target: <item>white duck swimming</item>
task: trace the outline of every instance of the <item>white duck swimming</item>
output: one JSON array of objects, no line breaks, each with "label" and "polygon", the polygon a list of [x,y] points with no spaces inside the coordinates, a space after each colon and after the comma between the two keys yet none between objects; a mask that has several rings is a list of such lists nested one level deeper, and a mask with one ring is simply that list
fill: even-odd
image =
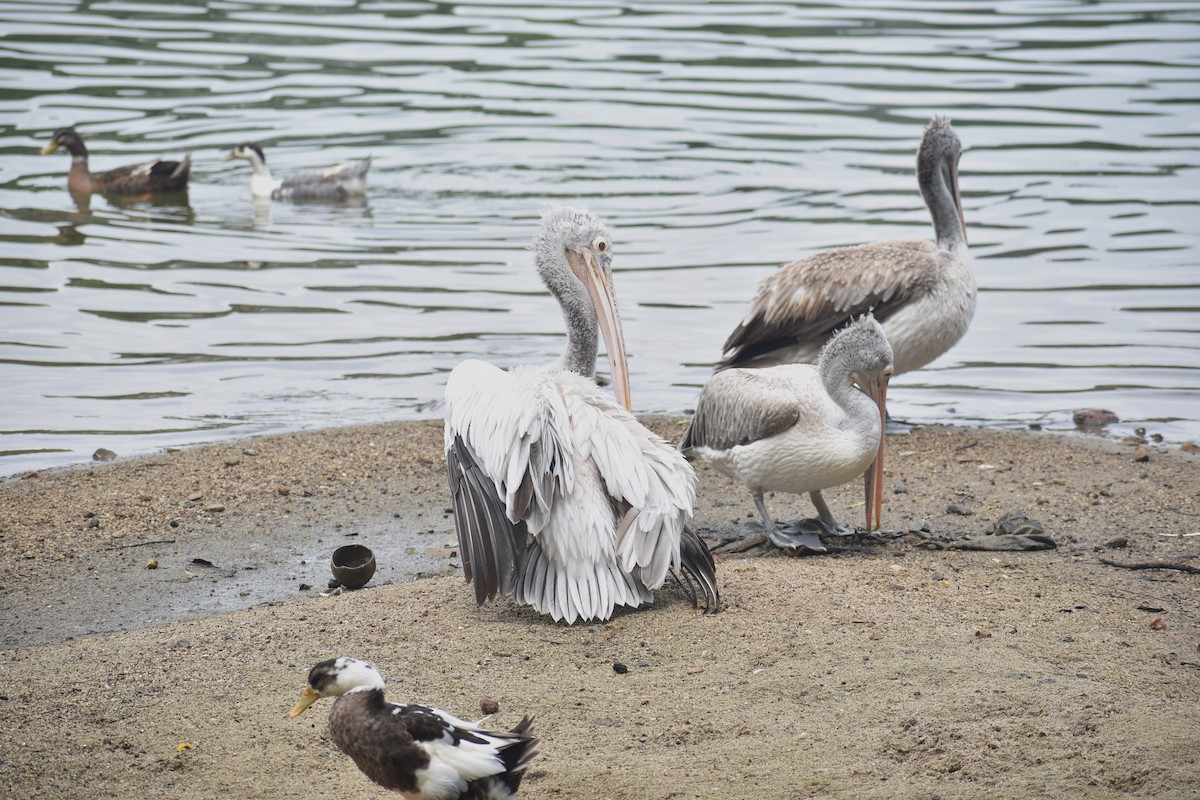
[{"label": "white duck swimming", "polygon": [[249,161],[254,169],[251,179],[251,191],[256,198],[301,201],[339,201],[365,195],[366,176],[373,160],[370,156],[358,162],[348,162],[322,170],[303,171],[291,174],[282,180],[273,179],[267,166],[265,154],[256,142],[246,142],[236,146],[233,151],[221,160],[228,161],[237,158]]}]

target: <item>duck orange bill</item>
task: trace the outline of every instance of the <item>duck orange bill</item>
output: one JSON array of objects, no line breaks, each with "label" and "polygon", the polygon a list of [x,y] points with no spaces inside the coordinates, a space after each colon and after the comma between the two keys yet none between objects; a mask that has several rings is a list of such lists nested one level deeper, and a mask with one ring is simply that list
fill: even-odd
[{"label": "duck orange bill", "polygon": [[886,396],[889,377],[885,375],[873,382],[869,389],[869,394],[878,406],[880,414],[880,435],[876,457],[864,474],[866,521],[867,530],[881,529],[881,514],[883,487],[885,430],[886,422]]},{"label": "duck orange bill", "polygon": [[288,714],[289,718],[297,717],[322,696],[310,686],[306,685],[299,700]]},{"label": "duck orange bill", "polygon": [[568,258],[572,270],[585,286],[596,310],[600,329],[606,345],[612,376],[613,389],[617,400],[628,410],[632,409],[627,360],[622,329],[616,303],[609,260],[606,255],[598,259],[589,249],[572,255],[578,255],[582,259]]}]

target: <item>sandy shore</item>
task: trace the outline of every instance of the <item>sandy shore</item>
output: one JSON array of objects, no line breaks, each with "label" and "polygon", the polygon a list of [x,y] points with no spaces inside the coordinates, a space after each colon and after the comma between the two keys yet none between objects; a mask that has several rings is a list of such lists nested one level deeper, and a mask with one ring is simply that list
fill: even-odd
[{"label": "sandy shore", "polygon": [[[535,714],[542,750],[523,787],[523,798],[1060,797],[1195,797],[1200,775],[1200,575],[1169,569],[1132,570],[1102,562],[1199,565],[1200,519],[1200,461],[1151,445],[1149,462],[1134,462],[1132,448],[1078,437],[934,427],[890,440],[885,528],[893,533],[824,557],[790,558],[773,553],[718,557],[724,612],[702,616],[675,587],[661,593],[655,606],[596,625],[558,626],[505,602],[478,609],[444,545],[453,538],[437,424],[410,423],[263,438],[12,479],[0,486],[0,788],[4,796],[70,798],[267,798],[384,797],[327,740],[324,701],[299,720],[285,719],[312,662],[341,653],[371,660],[389,679],[392,698],[435,704],[462,716],[477,716],[482,697],[499,700],[498,727]],[[757,532],[748,495],[720,476],[703,470],[695,526],[706,538],[723,541]],[[1059,547],[1035,552],[932,551],[927,540],[977,537],[1011,509],[1040,520]],[[361,591],[322,598],[332,547],[351,540],[367,544],[381,556],[377,579]],[[836,513],[860,525],[859,486],[829,496]],[[807,500],[777,496],[769,503],[778,519],[811,514]],[[675,441],[684,422],[657,418],[653,426]]]}]

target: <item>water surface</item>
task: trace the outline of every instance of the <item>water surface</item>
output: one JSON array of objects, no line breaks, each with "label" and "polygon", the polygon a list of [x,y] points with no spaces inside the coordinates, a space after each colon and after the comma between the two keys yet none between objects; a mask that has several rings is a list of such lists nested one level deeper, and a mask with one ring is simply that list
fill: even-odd
[{"label": "water surface", "polygon": [[[586,204],[614,229],[617,280],[638,413],[687,410],[758,282],[781,262],[830,246],[932,234],[913,176],[915,147],[931,114],[949,113],[966,145],[960,178],[980,289],[977,315],[964,341],[926,369],[897,378],[888,397],[894,414],[913,420],[1068,429],[1073,408],[1106,407],[1120,414],[1119,434],[1140,426],[1176,442],[1200,437],[1200,13],[1193,2],[1060,2],[632,3],[218,2],[201,4],[120,1],[0,3],[0,430],[0,474],[85,460],[100,446],[125,454],[262,432],[437,415],[446,373],[462,358],[483,357],[504,365],[553,360],[565,344],[559,310],[535,278],[526,246],[546,203]],[[190,151],[195,161],[190,192],[150,203],[74,202],[65,189],[67,157],[36,154],[54,127],[78,124],[98,169]],[[259,140],[276,174],[374,155],[368,198],[355,206],[257,204],[249,198],[249,165],[217,161],[235,143]]]}]

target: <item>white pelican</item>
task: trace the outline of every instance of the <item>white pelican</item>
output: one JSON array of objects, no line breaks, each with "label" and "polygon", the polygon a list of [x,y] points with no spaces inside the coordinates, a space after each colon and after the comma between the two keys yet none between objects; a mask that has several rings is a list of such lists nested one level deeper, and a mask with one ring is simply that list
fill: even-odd
[{"label": "white pelican", "polygon": [[281,180],[272,179],[262,147],[254,142],[246,142],[236,146],[233,151],[220,160],[227,161],[237,158],[249,161],[252,166],[251,187],[252,195],[258,199],[265,199],[301,201],[336,201],[359,197],[365,194],[367,173],[371,165],[372,156],[357,162],[348,162],[321,170],[304,171],[291,174]]},{"label": "white pelican", "polygon": [[947,119],[939,116],[930,121],[918,150],[917,175],[920,190],[932,216],[937,241],[918,240],[885,241],[822,251],[784,265],[760,283],[749,313],[728,338],[718,368],[816,362],[820,349],[831,333],[855,317],[870,311],[881,324],[894,351],[896,375],[918,369],[946,352],[965,334],[975,310],[976,284],[969,254],[958,183],[958,165],[963,145]]},{"label": "white pelican", "polygon": [[[679,447],[690,458],[699,458],[748,486],[771,541],[779,547],[825,551],[816,532],[783,533],[771,519],[763,501],[763,491],[808,492],[819,515],[819,527],[830,533],[842,533],[820,491],[865,476],[867,528],[878,527],[882,500],[883,448],[882,430],[887,386],[893,371],[893,354],[880,324],[868,315],[834,334],[822,350],[817,365],[788,364],[758,369],[729,369],[714,373],[701,392],[692,423]],[[801,522],[801,529],[818,521]]]},{"label": "white pelican", "polygon": [[510,800],[514,797],[528,765],[536,754],[537,739],[532,732],[532,720],[527,716],[510,732],[491,732],[435,708],[391,703],[384,699],[385,681],[371,665],[345,656],[317,663],[311,670],[301,697],[288,716],[297,717],[322,696],[337,697],[329,716],[330,735],[335,743],[373,782],[415,800]]},{"label": "white pelican", "polygon": [[[636,607],[651,600],[671,568],[700,583],[708,609],[718,605],[714,563],[705,546],[685,525],[694,505],[695,476],[690,464],[674,449],[631,416],[625,349],[612,284],[612,241],[603,223],[587,211],[559,207],[545,213],[532,246],[539,275],[561,305],[567,328],[567,350],[557,365],[502,370],[484,361],[467,360],[453,369],[446,385],[445,446],[456,530],[466,579],[474,581],[477,603],[504,594],[560,621],[608,619],[617,605]],[[593,381],[600,327],[605,338],[618,404],[604,394]]]}]

